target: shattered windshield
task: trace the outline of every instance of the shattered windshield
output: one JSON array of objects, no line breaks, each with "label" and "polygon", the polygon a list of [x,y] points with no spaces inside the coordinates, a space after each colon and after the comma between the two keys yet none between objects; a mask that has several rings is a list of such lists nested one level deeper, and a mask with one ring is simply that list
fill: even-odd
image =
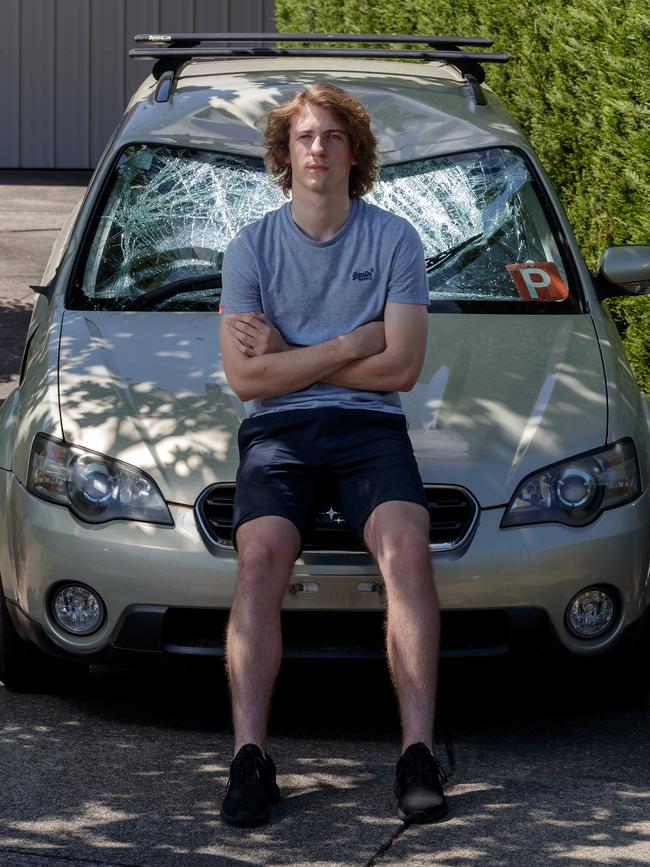
[{"label": "shattered windshield", "polygon": [[[117,163],[109,193],[95,224],[81,278],[77,283],[76,300],[94,309],[122,309],[146,293],[191,277],[201,278],[193,293],[191,285],[183,285],[183,293],[157,302],[156,309],[214,309],[220,290],[220,275],[224,251],[238,230],[286,200],[265,172],[261,161],[184,148],[139,145],[128,147]],[[210,274],[215,278],[210,287]]]},{"label": "shattered windshield", "polygon": [[[116,165],[109,188],[91,226],[90,238],[75,280],[71,306],[84,309],[216,310],[220,299],[222,258],[230,241],[241,228],[287,200],[266,173],[261,160],[180,147],[137,145],[126,148]],[[476,302],[508,309],[541,312],[550,307],[529,302],[553,302],[552,306],[573,309],[569,280],[557,244],[524,159],[514,151],[497,148],[473,153],[428,159],[382,168],[380,179],[367,200],[407,218],[417,229],[424,245],[432,310],[439,301],[451,309],[472,309]]]},{"label": "shattered windshield", "polygon": [[[570,296],[568,276],[555,238],[536,191],[532,176],[522,156],[508,149],[495,148],[485,151],[432,159],[382,169],[380,180],[370,197],[377,205],[406,217],[418,230],[424,248],[431,302],[526,302],[530,312],[529,302],[562,302],[563,311],[574,306]],[[544,304],[537,309],[549,309]]]}]

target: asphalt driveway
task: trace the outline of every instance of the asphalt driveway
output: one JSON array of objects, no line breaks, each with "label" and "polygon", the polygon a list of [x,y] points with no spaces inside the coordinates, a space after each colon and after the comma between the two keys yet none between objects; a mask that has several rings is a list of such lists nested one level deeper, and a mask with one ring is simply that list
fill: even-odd
[{"label": "asphalt driveway", "polygon": [[582,684],[552,671],[503,668],[494,664],[444,667],[436,748],[449,770],[450,818],[437,825],[408,827],[397,819],[391,789],[399,733],[389,686],[381,671],[284,669],[276,695],[269,748],[277,763],[283,799],[269,825],[249,831],[222,825],[218,815],[231,749],[224,675],[213,668],[200,677],[167,673],[140,675],[96,670],[87,689],[62,696],[20,696],[0,688],[0,765],[3,769],[3,798],[0,807],[0,863],[5,867],[73,867],[94,865],[232,867],[236,865],[359,865],[445,865],[449,867],[640,865],[650,864],[650,735],[648,709],[642,702],[607,701],[605,683],[582,694]]},{"label": "asphalt driveway", "polygon": [[39,283],[55,239],[66,217],[82,197],[89,178],[89,172],[0,171],[0,402],[4,400],[17,383],[23,346],[35,296],[29,285]]}]

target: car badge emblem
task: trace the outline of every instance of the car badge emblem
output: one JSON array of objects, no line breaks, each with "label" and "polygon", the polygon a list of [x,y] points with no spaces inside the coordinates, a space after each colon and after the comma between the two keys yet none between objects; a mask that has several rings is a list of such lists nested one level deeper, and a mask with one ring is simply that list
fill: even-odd
[{"label": "car badge emblem", "polygon": [[344,523],[344,519],[339,511],[334,510],[333,506],[330,506],[329,510],[322,512],[321,516],[323,519],[327,517],[331,523],[338,523],[336,524]]}]

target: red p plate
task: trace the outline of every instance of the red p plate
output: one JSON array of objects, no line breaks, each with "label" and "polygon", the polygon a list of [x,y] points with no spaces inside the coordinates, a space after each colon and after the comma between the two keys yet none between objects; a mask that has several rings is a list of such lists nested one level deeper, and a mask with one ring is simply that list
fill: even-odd
[{"label": "red p plate", "polygon": [[567,300],[569,293],[568,288],[564,282],[555,264],[551,262],[527,262],[523,264],[511,264],[505,265],[522,299],[526,301],[558,301]]}]

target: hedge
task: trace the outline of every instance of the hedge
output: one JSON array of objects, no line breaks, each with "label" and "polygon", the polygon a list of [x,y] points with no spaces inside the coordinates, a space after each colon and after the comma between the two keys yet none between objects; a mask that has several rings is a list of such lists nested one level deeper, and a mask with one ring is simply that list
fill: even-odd
[{"label": "hedge", "polygon": [[[276,0],[276,21],[279,32],[422,33],[488,36],[494,40],[494,50],[509,52],[512,61],[502,66],[486,64],[487,81],[521,124],[552,179],[570,219],[589,267],[596,271],[601,252],[611,244],[650,244],[650,8],[646,0],[576,0],[568,4],[563,0],[436,0],[300,0]],[[650,394],[650,297],[609,301],[610,310],[621,332],[639,385]]]}]

